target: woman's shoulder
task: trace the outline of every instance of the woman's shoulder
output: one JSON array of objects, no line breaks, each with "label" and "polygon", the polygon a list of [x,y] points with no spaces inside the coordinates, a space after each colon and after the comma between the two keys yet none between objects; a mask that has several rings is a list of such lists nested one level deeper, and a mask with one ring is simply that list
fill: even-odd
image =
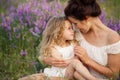
[{"label": "woman's shoulder", "polygon": [[107,53],[110,54],[116,54],[120,53],[120,35],[116,32],[112,30],[111,30],[108,35],[108,42],[107,40],[108,46],[106,48]]},{"label": "woman's shoulder", "polygon": [[120,41],[120,36],[116,31],[110,30],[108,33],[108,44],[113,44],[119,41]]}]

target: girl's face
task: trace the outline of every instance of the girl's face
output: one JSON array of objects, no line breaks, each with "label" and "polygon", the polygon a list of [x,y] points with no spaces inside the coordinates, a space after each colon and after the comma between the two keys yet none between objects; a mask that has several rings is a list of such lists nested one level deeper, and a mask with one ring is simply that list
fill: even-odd
[{"label": "girl's face", "polygon": [[82,33],[87,33],[89,30],[91,25],[88,25],[90,24],[86,21],[88,20],[81,21],[76,19],[72,17],[68,17],[68,18],[70,21],[71,22],[75,25],[75,27],[79,29]]},{"label": "girl's face", "polygon": [[63,34],[63,38],[66,40],[73,40],[74,36],[74,33],[72,25],[67,19],[65,22],[65,24]]}]

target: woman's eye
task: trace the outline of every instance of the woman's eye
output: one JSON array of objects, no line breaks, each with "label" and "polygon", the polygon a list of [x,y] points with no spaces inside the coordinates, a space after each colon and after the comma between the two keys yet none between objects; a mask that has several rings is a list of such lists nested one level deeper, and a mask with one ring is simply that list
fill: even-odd
[{"label": "woman's eye", "polygon": [[74,23],[74,25],[77,25],[77,23]]}]

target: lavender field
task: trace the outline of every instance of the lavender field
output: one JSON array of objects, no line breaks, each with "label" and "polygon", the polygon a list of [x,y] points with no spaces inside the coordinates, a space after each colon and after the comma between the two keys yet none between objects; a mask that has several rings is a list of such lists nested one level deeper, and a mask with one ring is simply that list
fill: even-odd
[{"label": "lavender field", "polygon": [[[46,66],[44,63],[38,60],[38,50],[37,48],[42,38],[42,33],[46,26],[46,24],[50,17],[60,15],[64,15],[64,8],[67,0],[23,0],[0,0],[0,80],[16,80],[21,77],[31,74],[41,72]],[[103,11],[100,17],[101,19],[106,25],[120,34],[120,6],[115,6],[120,4],[120,0],[116,0],[116,3],[114,0],[110,0],[108,3],[107,0],[98,0],[101,6]]]}]

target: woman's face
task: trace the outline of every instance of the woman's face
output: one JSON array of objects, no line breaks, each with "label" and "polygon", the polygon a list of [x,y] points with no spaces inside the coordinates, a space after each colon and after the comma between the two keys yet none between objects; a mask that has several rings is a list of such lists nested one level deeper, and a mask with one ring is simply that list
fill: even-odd
[{"label": "woman's face", "polygon": [[66,20],[65,23],[63,34],[64,39],[67,40],[73,40],[74,36],[74,33],[72,25],[70,22],[71,21]]},{"label": "woman's face", "polygon": [[87,33],[89,31],[90,27],[89,22],[88,24],[87,20],[85,20],[81,21],[76,19],[72,17],[68,17],[68,18],[75,26],[77,28],[83,33]]}]

